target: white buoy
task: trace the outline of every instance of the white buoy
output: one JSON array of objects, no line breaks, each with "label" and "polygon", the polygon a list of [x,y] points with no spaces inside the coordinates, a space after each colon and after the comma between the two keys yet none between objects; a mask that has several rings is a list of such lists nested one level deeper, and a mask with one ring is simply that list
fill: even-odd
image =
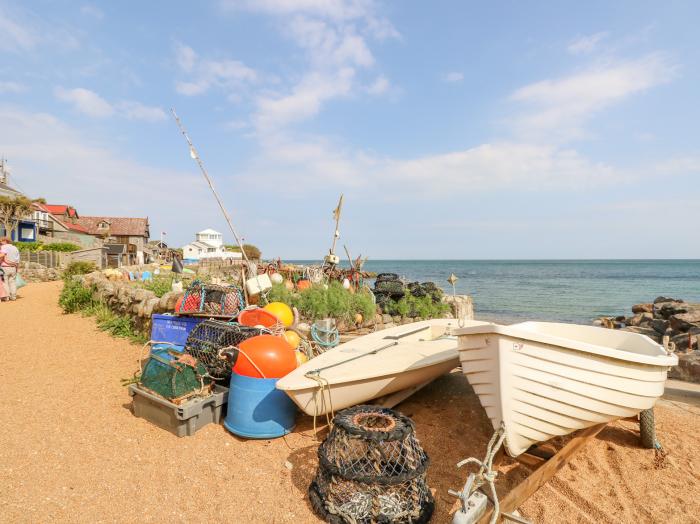
[{"label": "white buoy", "polygon": [[273,284],[281,284],[284,282],[284,278],[281,274],[277,273],[273,273],[270,278]]},{"label": "white buoy", "polygon": [[350,288],[350,283],[349,279],[345,278],[342,283],[343,288],[348,289]]}]

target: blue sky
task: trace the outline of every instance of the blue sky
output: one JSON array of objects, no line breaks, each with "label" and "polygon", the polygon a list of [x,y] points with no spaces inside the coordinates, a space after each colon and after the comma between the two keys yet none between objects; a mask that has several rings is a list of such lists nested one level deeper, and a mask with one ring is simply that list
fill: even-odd
[{"label": "blue sky", "polygon": [[509,2],[326,0],[223,0],[208,2],[0,2],[0,155],[7,156],[15,184],[30,195],[76,206],[84,214],[149,216],[154,237],[164,230],[171,245],[186,244],[197,230],[212,226],[231,237],[168,111],[173,106],[183,120],[243,236],[270,257],[311,258],[325,255],[333,229],[331,212],[341,191],[345,196],[340,245],[373,258],[700,258],[697,226],[700,209],[700,103],[700,36],[696,27],[700,9],[698,2]]}]

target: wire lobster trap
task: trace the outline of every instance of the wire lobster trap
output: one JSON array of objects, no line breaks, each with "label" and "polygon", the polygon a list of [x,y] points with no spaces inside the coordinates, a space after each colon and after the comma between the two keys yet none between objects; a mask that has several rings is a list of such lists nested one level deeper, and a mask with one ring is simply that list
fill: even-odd
[{"label": "wire lobster trap", "polygon": [[210,396],[212,381],[203,365],[191,356],[182,354],[178,351],[163,348],[153,351],[143,366],[138,380],[138,384],[140,388],[160,396],[176,404],[183,402],[193,396]]},{"label": "wire lobster trap", "polygon": [[426,475],[429,459],[415,436],[413,421],[393,410],[374,406],[363,405],[346,409],[336,415],[331,432],[318,449],[319,469],[309,489],[310,500],[315,511],[328,522],[335,524],[355,523],[360,524],[380,523],[417,524],[426,522],[431,518],[434,508],[434,500],[426,482]]},{"label": "wire lobster trap", "polygon": [[205,367],[208,374],[212,379],[224,381],[230,378],[232,367],[238,355],[237,348],[241,342],[249,338],[263,334],[270,334],[270,331],[264,328],[252,327],[210,319],[202,322],[192,329],[185,344],[185,352],[191,355]]},{"label": "wire lobster trap", "polygon": [[229,319],[237,316],[245,307],[245,300],[241,289],[234,285],[222,285],[205,283],[195,279],[185,292],[184,296],[178,307],[177,313],[181,315],[202,316],[213,318],[225,318]]}]

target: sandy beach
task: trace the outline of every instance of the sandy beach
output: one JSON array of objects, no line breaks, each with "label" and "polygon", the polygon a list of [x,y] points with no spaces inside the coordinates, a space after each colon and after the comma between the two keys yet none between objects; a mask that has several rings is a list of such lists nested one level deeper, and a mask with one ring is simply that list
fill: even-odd
[{"label": "sandy beach", "polygon": [[[317,522],[305,494],[315,470],[317,443],[310,418],[299,416],[297,430],[286,438],[269,441],[245,441],[232,436],[221,426],[211,424],[192,437],[180,439],[132,415],[128,393],[119,380],[133,375],[141,348],[97,331],[93,319],[61,314],[56,302],[62,283],[56,282],[26,286],[19,301],[0,305],[0,324],[12,328],[13,337],[4,343],[0,372],[1,416],[6,428],[0,435],[3,458],[0,465],[0,513],[4,522],[203,522],[215,520],[258,522]],[[587,522],[605,523],[700,522],[700,408],[675,398],[657,406],[657,433],[668,454],[662,465],[655,461],[655,453],[638,447],[638,425],[625,421],[613,422],[520,509],[524,516],[538,523]],[[416,422],[417,434],[431,458],[428,481],[436,493],[437,508],[433,522],[447,522],[454,500],[446,490],[461,488],[466,474],[454,465],[467,456],[481,457],[492,430],[477,399],[461,374],[453,373],[442,378],[397,407]],[[503,494],[529,473],[526,468],[511,461],[505,463],[498,478],[499,493]]]}]

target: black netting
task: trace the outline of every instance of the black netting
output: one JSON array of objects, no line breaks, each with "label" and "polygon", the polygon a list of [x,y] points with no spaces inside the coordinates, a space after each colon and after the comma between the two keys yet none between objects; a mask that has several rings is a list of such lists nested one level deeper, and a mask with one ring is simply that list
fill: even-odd
[{"label": "black netting", "polygon": [[236,323],[230,323],[214,320],[205,320],[193,328],[189,334],[185,346],[185,352],[191,355],[204,365],[209,375],[216,380],[227,380],[230,376],[233,363],[222,354],[222,349],[231,350],[235,359],[237,353],[236,349],[241,342],[254,336],[271,333],[268,329],[244,326]]},{"label": "black netting", "polygon": [[374,291],[390,295],[393,297],[400,297],[404,296],[406,289],[405,285],[401,281],[397,280],[393,280],[391,281],[385,281],[377,282],[376,281]]},{"label": "black netting", "polygon": [[376,283],[382,282],[385,281],[394,281],[399,280],[399,276],[397,274],[393,273],[379,273],[376,278]]},{"label": "black netting", "polygon": [[329,435],[319,448],[319,469],[310,489],[311,502],[316,511],[329,521],[338,523],[353,522],[367,524],[376,522],[409,523],[427,522],[432,514],[434,502],[425,480],[429,460],[415,436],[413,423],[410,419],[392,410],[374,406],[357,406],[340,412],[333,420],[333,427]]}]

